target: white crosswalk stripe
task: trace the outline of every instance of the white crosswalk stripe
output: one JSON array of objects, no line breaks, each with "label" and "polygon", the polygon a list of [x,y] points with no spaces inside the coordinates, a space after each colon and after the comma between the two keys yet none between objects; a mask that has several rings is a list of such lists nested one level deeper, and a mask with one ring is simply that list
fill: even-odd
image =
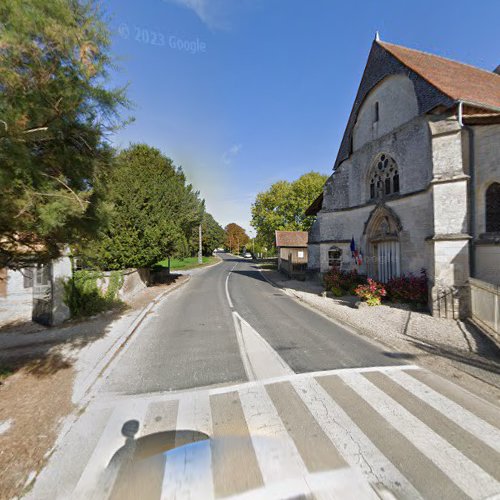
[{"label": "white crosswalk stripe", "polygon": [[421,498],[420,494],[398,470],[376,447],[347,414],[326,392],[314,378],[299,380],[291,383],[299,395],[327,435],[352,468],[358,468],[367,476],[369,481],[373,483],[379,483],[384,482],[390,486],[391,490],[404,498],[411,498],[416,499]]},{"label": "white crosswalk stripe", "polygon": [[[290,376],[227,387],[196,391],[145,400],[136,397],[115,409],[89,463],[82,474],[75,491],[75,498],[114,498],[112,489],[119,472],[107,475],[102,472],[125,439],[119,435],[124,422],[132,419],[143,422],[150,406],[173,414],[156,420],[154,427],[156,433],[163,422],[176,428],[163,428],[160,432],[175,432],[175,448],[162,451],[164,459],[148,462],[163,469],[158,472],[163,479],[154,498],[171,499],[218,498],[215,478],[241,474],[241,470],[231,470],[232,464],[213,458],[215,439],[213,416],[214,411],[220,416],[229,403],[235,408],[232,414],[241,416],[238,424],[222,446],[248,442],[255,466],[248,468],[250,490],[238,489],[224,493],[223,497],[246,498],[282,498],[313,493],[317,498],[378,498],[374,491],[384,498],[426,498],[429,494],[429,485],[424,485],[418,475],[406,475],[412,467],[418,468],[423,461],[453,487],[440,489],[440,485],[436,485],[439,498],[457,498],[456,492],[463,492],[463,498],[485,498],[500,495],[500,471],[484,471],[455,441],[453,446],[439,434],[439,425],[445,425],[448,417],[477,440],[477,447],[488,446],[490,454],[499,451],[499,430],[430,387],[405,373],[406,367],[375,370],[344,370]],[[314,461],[314,471],[303,438],[292,418],[287,403],[292,396],[296,399],[295,412],[303,408],[312,424],[320,426],[322,442],[331,442],[325,450],[338,451],[337,468],[318,469],[318,460]],[[376,378],[406,389],[413,401],[423,402],[433,408],[442,420],[425,424],[397,401],[398,393],[386,394],[387,387]],[[415,463],[403,464],[390,453],[391,444],[378,440],[371,422],[375,417],[385,422],[387,436],[399,437],[399,442],[410,442],[415,451],[407,457]],[[108,482],[98,484],[97,489],[105,485],[108,491],[95,496],[96,488],[89,488],[93,479],[105,476]],[[211,438],[186,444],[186,431],[203,434]],[[355,414],[361,403],[365,406],[362,415]],[[347,396],[354,393],[358,399],[356,405]],[[137,449],[141,449],[141,439],[137,439]],[[217,467],[225,467],[223,476]],[[139,430],[135,438],[144,437]]]},{"label": "white crosswalk stripe", "polygon": [[465,430],[469,432],[477,438],[493,448],[496,452],[500,453],[500,429],[496,428],[454,402],[441,395],[437,392],[402,371],[397,371],[386,375],[404,388],[423,401],[455,422]]}]

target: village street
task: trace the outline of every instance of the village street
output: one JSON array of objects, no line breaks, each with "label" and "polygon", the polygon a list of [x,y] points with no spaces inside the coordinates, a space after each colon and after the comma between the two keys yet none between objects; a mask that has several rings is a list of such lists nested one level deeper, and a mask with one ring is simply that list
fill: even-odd
[{"label": "village street", "polygon": [[487,498],[500,494],[500,433],[497,407],[447,380],[417,366],[406,364],[394,353],[338,325],[286,295],[281,289],[272,285],[253,263],[224,253],[221,264],[192,272],[191,280],[157,304],[100,377],[79,417],[66,428],[48,462],[27,498],[216,498],[229,496],[281,498],[313,494],[319,498]]}]

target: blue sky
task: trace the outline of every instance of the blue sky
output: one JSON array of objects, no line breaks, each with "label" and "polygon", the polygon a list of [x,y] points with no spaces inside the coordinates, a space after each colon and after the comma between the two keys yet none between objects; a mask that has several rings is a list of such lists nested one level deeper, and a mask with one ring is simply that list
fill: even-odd
[{"label": "blue sky", "polygon": [[115,145],[125,147],[131,142],[145,142],[159,148],[181,166],[206,201],[207,209],[223,225],[233,221],[250,230],[250,207],[257,194],[279,179],[293,180],[309,170],[330,173],[375,32],[379,29],[382,40],[437,54],[491,70],[500,63],[500,35],[494,24],[500,17],[500,2],[496,0],[454,1],[423,0],[415,1],[247,0],[106,0],[106,5],[113,31],[113,51],[118,59],[119,70],[113,77],[117,83],[128,82],[135,122],[116,134]]}]

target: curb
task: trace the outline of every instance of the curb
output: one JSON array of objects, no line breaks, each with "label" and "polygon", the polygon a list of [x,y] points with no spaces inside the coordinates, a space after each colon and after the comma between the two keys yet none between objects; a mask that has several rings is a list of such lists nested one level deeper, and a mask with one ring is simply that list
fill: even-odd
[{"label": "curb", "polygon": [[170,288],[164,291],[140,311],[124,334],[120,336],[104,355],[100,362],[94,368],[88,376],[89,382],[82,395],[75,403],[79,407],[85,406],[90,399],[91,395],[89,394],[94,386],[117,356],[119,352],[127,343],[138,329],[149,312],[166,296],[190,281],[191,276],[187,274],[185,280],[179,283],[175,284]]}]

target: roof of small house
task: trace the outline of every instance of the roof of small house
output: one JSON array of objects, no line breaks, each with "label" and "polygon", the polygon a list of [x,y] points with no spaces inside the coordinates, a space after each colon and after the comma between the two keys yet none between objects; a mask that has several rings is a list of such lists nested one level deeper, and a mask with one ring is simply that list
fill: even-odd
[{"label": "roof of small house", "polygon": [[281,231],[275,230],[276,247],[292,247],[303,248],[307,247],[308,239],[308,231]]},{"label": "roof of small house", "polygon": [[493,71],[489,71],[439,56],[389,43],[385,42],[376,42],[398,59],[402,63],[426,80],[439,90],[456,101],[467,101],[478,104],[500,108],[500,75]]}]

